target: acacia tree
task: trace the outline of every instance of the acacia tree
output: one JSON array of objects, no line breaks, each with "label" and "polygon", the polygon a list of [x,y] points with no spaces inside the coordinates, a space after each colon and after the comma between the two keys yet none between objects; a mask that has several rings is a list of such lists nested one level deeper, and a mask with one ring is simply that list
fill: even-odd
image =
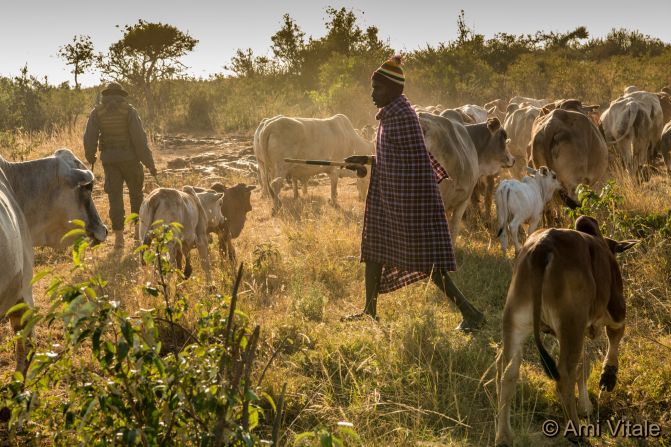
[{"label": "acacia tree", "polygon": [[172,25],[160,23],[153,23],[140,20],[136,24],[124,26],[123,36],[120,40],[111,45],[107,55],[98,55],[98,66],[103,72],[103,76],[111,78],[116,81],[128,83],[142,92],[147,108],[149,121],[153,123],[155,114],[155,103],[152,88],[156,81],[172,78],[182,73],[186,66],[178,60],[193,49],[199,41]]},{"label": "acacia tree", "polygon": [[61,58],[65,60],[67,64],[73,66],[72,72],[74,75],[75,88],[79,90],[80,86],[78,80],[78,76],[84,73],[87,69],[91,67],[94,61],[94,48],[90,36],[86,35],[75,35],[71,43],[60,47],[58,54]]}]

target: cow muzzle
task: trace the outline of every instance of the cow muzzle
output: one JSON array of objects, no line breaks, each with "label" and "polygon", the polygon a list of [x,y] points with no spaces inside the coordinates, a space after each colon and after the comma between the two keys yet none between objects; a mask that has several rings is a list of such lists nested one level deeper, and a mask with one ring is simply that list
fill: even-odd
[{"label": "cow muzzle", "polygon": [[108,230],[105,226],[101,224],[102,225],[98,225],[91,227],[87,225],[86,232],[87,236],[93,241],[93,246],[100,244],[106,240],[108,234]]}]

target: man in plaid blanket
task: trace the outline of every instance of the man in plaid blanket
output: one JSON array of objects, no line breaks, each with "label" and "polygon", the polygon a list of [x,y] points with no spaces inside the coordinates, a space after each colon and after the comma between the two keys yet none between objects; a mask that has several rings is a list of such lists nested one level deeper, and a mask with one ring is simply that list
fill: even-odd
[{"label": "man in plaid blanket", "polygon": [[457,328],[466,332],[477,330],[484,321],[484,315],[470,303],[452,281],[448,272],[456,270],[456,261],[438,183],[449,175],[427,150],[418,118],[407,99],[402,95],[405,79],[399,55],[381,65],[372,75],[372,98],[379,111],[376,117],[380,122],[376,139],[376,155],[369,161],[367,156],[348,157],[347,162],[372,162],[370,186],[366,202],[362,240],[361,261],[365,263],[365,277],[366,299],[364,311],[345,318],[356,319],[366,316],[377,318],[377,294],[391,291],[428,277],[456,304],[464,319]]}]

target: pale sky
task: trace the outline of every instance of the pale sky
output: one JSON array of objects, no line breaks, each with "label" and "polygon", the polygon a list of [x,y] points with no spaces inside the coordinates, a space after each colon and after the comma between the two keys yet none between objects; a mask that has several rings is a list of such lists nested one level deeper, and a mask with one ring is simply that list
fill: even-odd
[{"label": "pale sky", "polygon": [[[395,50],[408,51],[454,39],[456,35],[456,22],[459,9],[465,10],[467,24],[478,33],[491,37],[496,33],[527,34],[540,30],[565,32],[582,25],[587,27],[592,37],[606,35],[610,29],[624,27],[657,37],[671,43],[671,0],[512,0],[502,1],[412,0],[408,1],[380,0],[295,0],[275,1],[245,0],[239,1],[215,0],[116,0],[105,2],[74,0],[0,0],[0,76],[17,75],[21,66],[27,63],[31,74],[41,77],[47,75],[51,84],[73,79],[62,60],[57,57],[58,47],[70,42],[75,33],[91,35],[96,51],[104,51],[121,37],[121,26],[136,23],[138,19],[168,23],[188,32],[200,41],[193,52],[182,59],[192,75],[205,77],[221,71],[238,48],[252,48],[257,55],[272,55],[270,37],[280,28],[283,13],[289,13],[308,36],[321,37],[324,33],[325,8],[329,6],[353,8],[360,18],[360,26],[376,25],[380,31],[380,37],[388,41]],[[85,85],[99,84],[100,73],[81,77]]]}]

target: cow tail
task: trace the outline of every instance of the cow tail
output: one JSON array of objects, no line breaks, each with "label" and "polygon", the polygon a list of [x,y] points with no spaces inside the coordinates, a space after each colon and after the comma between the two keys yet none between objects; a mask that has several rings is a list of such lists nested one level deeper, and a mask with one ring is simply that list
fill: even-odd
[{"label": "cow tail", "polygon": [[534,266],[533,273],[529,279],[533,293],[533,335],[536,346],[539,352],[542,365],[547,376],[555,381],[559,381],[559,372],[555,361],[545,348],[540,337],[540,328],[542,301],[542,297],[544,293],[544,286],[547,282],[548,266],[552,261],[553,257],[553,253],[549,251],[541,244],[532,255],[530,261]]},{"label": "cow tail", "polygon": [[157,210],[160,205],[160,200],[148,200],[147,203],[147,219],[146,223],[147,230],[143,238],[143,244],[149,246],[151,243],[152,239],[151,235],[152,231],[151,232],[152,225],[155,219],[154,218]]},{"label": "cow tail", "polygon": [[508,205],[510,192],[510,188],[505,187],[503,182],[497,191],[496,190],[497,217],[499,228],[498,227],[497,237],[500,237],[505,229],[508,220],[508,216],[509,210]]},{"label": "cow tail", "polygon": [[628,122],[626,126],[625,131],[621,136],[610,142],[605,136],[605,131],[604,134],[604,138],[607,145],[613,145],[617,144],[624,139],[629,135],[634,125],[638,111],[638,107],[633,107],[634,110],[628,108]]},{"label": "cow tail", "polygon": [[259,139],[259,152],[262,154],[265,161],[259,163],[259,175],[261,183],[261,186],[272,200],[275,202],[276,196],[270,185],[269,174],[269,169],[268,165],[269,155],[268,151],[270,132],[265,128],[260,132]]}]

